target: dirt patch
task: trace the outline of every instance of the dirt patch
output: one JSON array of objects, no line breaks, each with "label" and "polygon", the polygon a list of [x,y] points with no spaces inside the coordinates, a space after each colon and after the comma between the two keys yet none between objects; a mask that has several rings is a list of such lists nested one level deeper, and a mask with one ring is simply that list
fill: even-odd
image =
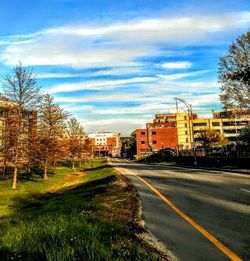
[{"label": "dirt patch", "polygon": [[83,181],[82,177],[86,174],[83,172],[74,172],[69,174],[64,177],[64,184],[57,185],[51,186],[49,192],[51,193],[55,193],[66,188],[70,188],[79,184],[83,182]]},{"label": "dirt patch", "polygon": [[112,183],[110,188],[105,195],[99,195],[95,197],[98,202],[104,207],[101,211],[102,215],[110,219],[122,222],[127,224],[131,230],[135,232],[137,237],[143,240],[159,252],[162,260],[175,260],[169,251],[166,250],[164,246],[155,239],[152,234],[145,230],[143,221],[140,214],[142,214],[140,201],[138,197],[137,192],[135,188],[129,180],[121,174],[117,174],[116,180]]},{"label": "dirt patch", "polygon": [[117,179],[111,184],[112,188],[108,190],[108,191],[105,195],[105,197],[101,196],[96,197],[101,204],[105,207],[103,213],[104,215],[112,220],[117,220],[122,222],[128,224],[134,228],[140,228],[140,217],[138,211],[140,207],[135,188],[129,182],[124,176],[117,175]]},{"label": "dirt patch", "polygon": [[71,173],[65,176],[64,179],[65,182],[72,182],[79,179],[79,177],[80,177],[84,176],[84,172],[74,172],[72,173]]}]

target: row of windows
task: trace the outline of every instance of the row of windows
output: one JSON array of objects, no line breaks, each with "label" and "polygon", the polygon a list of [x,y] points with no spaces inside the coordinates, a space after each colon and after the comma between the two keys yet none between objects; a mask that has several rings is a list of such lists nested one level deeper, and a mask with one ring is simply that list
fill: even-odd
[{"label": "row of windows", "polygon": [[[152,131],[151,133],[152,135],[156,135],[156,131]],[[141,132],[141,135],[145,135],[145,132]]]},{"label": "row of windows", "polygon": [[193,123],[193,126],[207,126],[207,123],[203,122],[199,122],[197,123]]},{"label": "row of windows", "polygon": [[[154,140],[153,139],[152,144],[157,144],[157,142],[158,141]],[[145,141],[141,141],[141,144],[145,144]]]},{"label": "row of windows", "polygon": [[238,122],[233,121],[231,122],[223,122],[223,126],[233,126],[237,125],[240,126],[244,126],[248,125],[248,121],[244,121]]}]

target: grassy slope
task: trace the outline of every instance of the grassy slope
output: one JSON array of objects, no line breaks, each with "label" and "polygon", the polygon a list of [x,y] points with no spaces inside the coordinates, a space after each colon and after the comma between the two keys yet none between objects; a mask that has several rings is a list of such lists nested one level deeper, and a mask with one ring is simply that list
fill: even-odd
[{"label": "grassy slope", "polygon": [[[134,230],[128,222],[118,215],[111,216],[110,211],[121,212],[115,204],[108,204],[109,201],[119,201],[116,194],[120,190],[116,180],[121,179],[112,168],[106,165],[105,161],[98,161],[89,163],[89,169],[83,172],[72,173],[70,169],[63,167],[57,169],[56,174],[52,176],[45,183],[34,177],[33,181],[23,181],[18,183],[17,191],[11,191],[9,181],[0,181],[0,260],[96,260],[159,260],[160,256],[154,249],[136,237]],[[122,196],[127,188],[124,189]],[[125,201],[122,205],[126,206]]]}]

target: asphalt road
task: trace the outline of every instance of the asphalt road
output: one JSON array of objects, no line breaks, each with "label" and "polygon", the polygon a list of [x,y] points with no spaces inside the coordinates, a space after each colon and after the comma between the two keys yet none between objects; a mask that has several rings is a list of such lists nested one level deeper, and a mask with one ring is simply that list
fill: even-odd
[{"label": "asphalt road", "polygon": [[230,260],[230,258],[219,249],[217,244],[213,244],[203,235],[150,189],[138,176],[150,184],[156,189],[183,213],[189,217],[217,239],[222,244],[243,260],[250,260],[250,175],[235,174],[197,169],[178,168],[169,166],[149,165],[131,163],[127,161],[118,159],[111,159],[112,163],[120,172],[128,177],[136,187],[142,204],[143,216],[146,228],[150,230],[156,238],[164,244],[173,254],[179,260]]}]

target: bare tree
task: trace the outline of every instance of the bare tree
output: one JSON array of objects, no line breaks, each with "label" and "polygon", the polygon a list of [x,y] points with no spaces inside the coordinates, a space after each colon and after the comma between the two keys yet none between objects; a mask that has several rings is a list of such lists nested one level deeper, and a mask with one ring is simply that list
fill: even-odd
[{"label": "bare tree", "polygon": [[72,168],[75,172],[75,160],[81,158],[81,154],[83,150],[83,137],[84,133],[83,128],[77,120],[76,118],[72,117],[68,122],[67,134],[68,138],[68,147],[69,155],[71,159],[72,164]]},{"label": "bare tree", "polygon": [[250,110],[250,31],[241,35],[230,47],[228,53],[224,56],[220,58],[219,65],[219,69],[218,73],[219,81],[222,85],[221,86],[221,92],[220,99],[224,105],[226,109],[234,108]]},{"label": "bare tree", "polygon": [[18,172],[18,168],[20,164],[24,159],[26,155],[28,147],[28,138],[27,131],[29,122],[27,118],[28,118],[30,113],[38,107],[41,95],[40,92],[35,75],[30,68],[23,67],[21,63],[14,67],[11,74],[5,76],[2,83],[4,96],[8,98],[14,104],[15,110],[15,139],[13,139],[13,146],[12,146],[14,161],[14,168],[12,184],[12,188],[16,190],[17,176]]},{"label": "bare tree", "polygon": [[48,93],[43,96],[41,107],[39,111],[38,120],[38,128],[37,137],[34,150],[36,153],[36,160],[42,162],[44,169],[44,173],[43,178],[46,179],[48,178],[48,168],[49,164],[57,160],[63,154],[63,150],[61,148],[62,141],[66,126],[65,121],[69,115],[68,113],[63,110],[60,106],[54,103],[54,100]]}]

